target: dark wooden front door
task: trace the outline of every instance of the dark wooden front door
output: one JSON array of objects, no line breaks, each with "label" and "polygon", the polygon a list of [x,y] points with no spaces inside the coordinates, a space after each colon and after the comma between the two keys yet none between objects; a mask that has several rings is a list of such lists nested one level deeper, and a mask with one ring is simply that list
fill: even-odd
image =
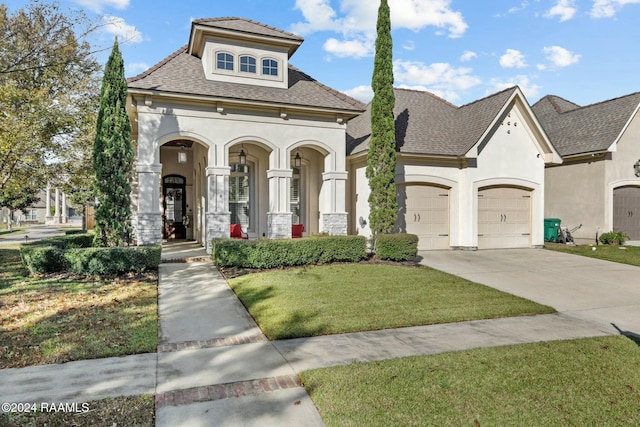
[{"label": "dark wooden front door", "polygon": [[163,207],[164,211],[163,220],[163,237],[166,239],[186,239],[186,229],[183,221],[186,214],[186,181],[184,177],[176,175],[168,175],[163,178]]},{"label": "dark wooden front door", "polygon": [[613,194],[613,226],[614,230],[623,232],[627,234],[631,240],[640,240],[640,187],[627,186],[614,189]]}]

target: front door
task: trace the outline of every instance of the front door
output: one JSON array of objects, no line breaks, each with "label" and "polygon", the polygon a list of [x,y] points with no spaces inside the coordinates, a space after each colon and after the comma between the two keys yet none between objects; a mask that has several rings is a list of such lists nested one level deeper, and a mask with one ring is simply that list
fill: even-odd
[{"label": "front door", "polygon": [[183,217],[186,215],[186,193],[185,191],[186,181],[184,177],[176,175],[168,175],[163,178],[163,207],[164,211],[163,220],[163,238],[168,239],[186,239],[186,230]]}]

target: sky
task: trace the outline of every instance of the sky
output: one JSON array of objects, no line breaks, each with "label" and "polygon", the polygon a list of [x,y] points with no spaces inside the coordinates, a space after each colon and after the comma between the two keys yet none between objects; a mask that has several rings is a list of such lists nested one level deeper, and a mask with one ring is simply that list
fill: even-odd
[{"label": "sky", "polygon": [[[640,38],[640,0],[388,0],[391,11],[395,87],[429,91],[456,105],[463,105],[517,84],[532,104],[545,95],[553,94],[583,106],[640,91],[640,55],[636,44]],[[97,58],[104,64],[116,35],[121,43],[127,77],[134,76],[164,59],[188,42],[192,19],[236,16],[250,19],[300,35],[306,40],[290,60],[292,64],[322,83],[367,103],[373,95],[370,86],[373,62],[378,1],[371,0],[59,0],[62,10],[83,10],[89,18],[101,24],[91,41],[104,50]],[[4,0],[10,12],[28,4],[28,0]]]}]

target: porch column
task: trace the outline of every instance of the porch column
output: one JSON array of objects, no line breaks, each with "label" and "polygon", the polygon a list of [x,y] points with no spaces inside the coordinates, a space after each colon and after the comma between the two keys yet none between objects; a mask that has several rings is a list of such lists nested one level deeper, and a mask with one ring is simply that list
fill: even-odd
[{"label": "porch column", "polygon": [[212,239],[229,237],[230,229],[230,218],[231,214],[228,206],[229,178],[231,170],[230,166],[219,166],[215,167],[206,167],[207,184],[206,227],[206,240],[205,245],[207,252],[211,252],[211,247]]},{"label": "porch column", "polygon": [[66,198],[66,193],[62,191],[62,199],[61,218],[61,222],[63,223],[67,223],[68,221],[68,214]]},{"label": "porch column", "polygon": [[46,199],[45,224],[50,224],[53,222],[53,218],[51,215],[51,189],[49,184],[47,184],[46,193]]},{"label": "porch column", "polygon": [[290,183],[293,172],[291,169],[271,169],[267,171],[267,176],[269,184],[269,210],[267,213],[268,238],[273,239],[291,238],[292,232],[292,214],[290,210]]},{"label": "porch column", "polygon": [[60,222],[60,191],[57,187],[55,190],[55,198],[54,219],[54,223],[59,224]]},{"label": "porch column", "polygon": [[321,205],[320,232],[326,232],[332,235],[347,235],[347,230],[346,193],[346,181],[349,173],[345,171],[330,171],[322,174],[323,184],[321,197],[323,198]]},{"label": "porch column", "polygon": [[137,181],[137,213],[135,221],[135,232],[137,245],[142,245],[157,244],[162,242],[162,221],[160,203],[160,184],[162,169],[162,164],[158,163],[147,164],[143,163],[136,163]]}]

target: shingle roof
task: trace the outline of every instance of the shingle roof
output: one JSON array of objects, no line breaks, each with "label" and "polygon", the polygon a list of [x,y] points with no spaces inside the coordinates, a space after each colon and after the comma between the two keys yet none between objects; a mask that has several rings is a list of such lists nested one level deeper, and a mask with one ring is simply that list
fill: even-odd
[{"label": "shingle roof", "polygon": [[640,92],[582,107],[556,96],[550,95],[543,98],[531,107],[543,128],[561,156],[565,156],[592,153],[606,150],[613,144],[640,103]]},{"label": "shingle roof", "polygon": [[365,109],[364,104],[326,86],[321,84],[306,74],[292,66],[288,66],[289,80],[289,89],[283,89],[236,83],[212,81],[205,78],[204,70],[200,59],[188,54],[185,46],[143,73],[127,80],[129,89],[149,90],[177,94],[207,96],[218,98],[235,99],[284,105],[312,107],[359,112]]},{"label": "shingle roof", "polygon": [[[397,150],[402,153],[453,156],[463,155],[477,143],[483,134],[490,126],[517,88],[513,87],[463,106],[458,107],[428,92],[395,88],[394,92],[396,98],[394,111],[396,127]],[[367,150],[371,132],[371,105],[369,104],[365,113],[349,122],[347,129],[347,154],[355,154]]]},{"label": "shingle roof", "polygon": [[197,19],[193,21],[194,24],[198,24],[212,28],[216,28],[249,34],[279,38],[302,42],[303,38],[295,34],[281,30],[277,28],[263,24],[259,22],[243,18],[235,17],[221,17],[219,18],[209,18]]}]

